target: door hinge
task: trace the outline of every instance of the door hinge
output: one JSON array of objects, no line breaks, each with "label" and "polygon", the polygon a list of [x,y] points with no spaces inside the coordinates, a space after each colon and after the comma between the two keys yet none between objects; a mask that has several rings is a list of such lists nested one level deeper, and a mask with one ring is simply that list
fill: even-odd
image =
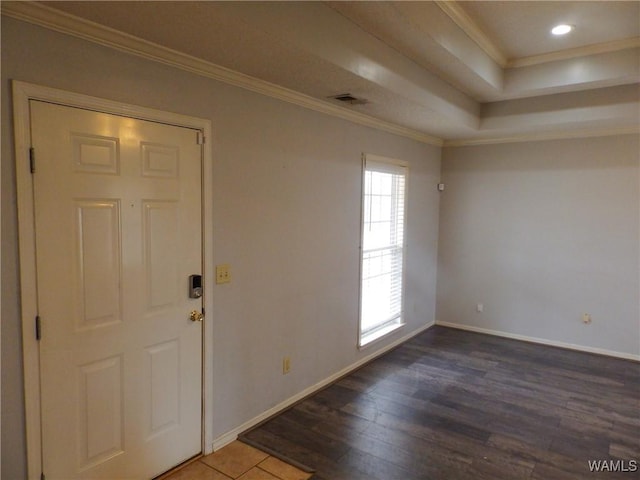
[{"label": "door hinge", "polygon": [[32,174],[35,173],[35,150],[32,146],[29,150],[29,157],[30,171]]},{"label": "door hinge", "polygon": [[36,316],[35,321],[35,326],[36,340],[41,340],[41,318],[38,316]]},{"label": "door hinge", "polygon": [[204,135],[202,131],[198,130],[197,133],[197,143],[198,145],[202,145],[205,143],[205,139]]}]

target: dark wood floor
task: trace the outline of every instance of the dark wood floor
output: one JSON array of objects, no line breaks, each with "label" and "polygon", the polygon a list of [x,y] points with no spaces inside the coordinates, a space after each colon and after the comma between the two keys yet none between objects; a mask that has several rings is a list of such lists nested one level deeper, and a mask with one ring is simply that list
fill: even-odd
[{"label": "dark wood floor", "polygon": [[[640,363],[440,327],[434,327],[246,434],[247,440],[315,469],[314,480],[505,479],[640,479]],[[590,473],[588,460],[614,460],[614,468],[632,470],[637,461],[638,471]]]}]

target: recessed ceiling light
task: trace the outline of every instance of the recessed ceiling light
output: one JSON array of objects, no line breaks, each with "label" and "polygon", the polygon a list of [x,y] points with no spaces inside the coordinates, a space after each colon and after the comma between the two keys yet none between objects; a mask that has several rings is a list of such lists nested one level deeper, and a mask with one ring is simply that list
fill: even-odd
[{"label": "recessed ceiling light", "polygon": [[559,24],[552,28],[551,33],[558,36],[565,35],[572,31],[575,28],[571,25],[565,24]]}]

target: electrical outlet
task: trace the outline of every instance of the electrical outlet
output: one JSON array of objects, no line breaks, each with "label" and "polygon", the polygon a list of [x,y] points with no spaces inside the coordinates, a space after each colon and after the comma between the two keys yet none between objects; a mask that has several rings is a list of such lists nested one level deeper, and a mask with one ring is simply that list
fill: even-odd
[{"label": "electrical outlet", "polygon": [[476,307],[476,311],[479,313],[482,313],[484,309],[484,307],[482,303],[478,303]]},{"label": "electrical outlet", "polygon": [[285,356],[283,359],[282,366],[282,370],[283,374],[287,374],[290,372],[291,366],[291,361],[289,356]]},{"label": "electrical outlet", "polygon": [[583,323],[586,324],[590,324],[592,321],[591,315],[587,313],[583,313],[582,318]]},{"label": "electrical outlet", "polygon": [[230,283],[231,277],[230,267],[228,264],[216,265],[216,284]]}]

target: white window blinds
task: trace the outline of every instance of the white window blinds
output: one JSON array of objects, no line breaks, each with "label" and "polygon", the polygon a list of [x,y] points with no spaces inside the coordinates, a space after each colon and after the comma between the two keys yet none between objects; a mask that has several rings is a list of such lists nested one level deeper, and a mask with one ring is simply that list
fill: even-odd
[{"label": "white window blinds", "polygon": [[403,291],[404,237],[407,168],[401,165],[373,160],[366,156],[364,172],[362,242],[360,343],[363,345],[378,338],[402,324]]}]

